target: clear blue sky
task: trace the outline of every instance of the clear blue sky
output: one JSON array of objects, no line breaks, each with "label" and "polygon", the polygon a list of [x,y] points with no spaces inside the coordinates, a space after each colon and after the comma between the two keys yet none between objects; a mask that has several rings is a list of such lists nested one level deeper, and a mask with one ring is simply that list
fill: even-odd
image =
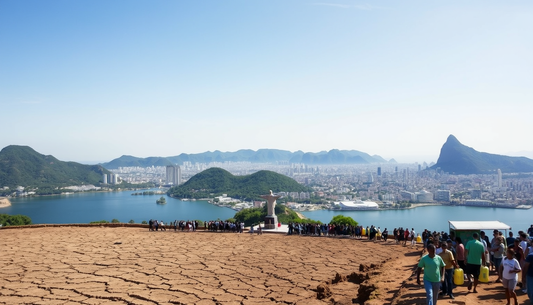
[{"label": "clear blue sky", "polygon": [[30,146],[42,153],[73,161],[107,161],[125,154],[141,157],[174,155],[207,151],[270,148],[316,152],[333,149],[354,149],[406,162],[435,161],[448,135],[453,134],[462,142],[481,151],[504,154],[533,152],[533,1],[326,1],[322,0],[214,1],[51,1],[1,0],[0,8],[0,148],[13,144]]}]

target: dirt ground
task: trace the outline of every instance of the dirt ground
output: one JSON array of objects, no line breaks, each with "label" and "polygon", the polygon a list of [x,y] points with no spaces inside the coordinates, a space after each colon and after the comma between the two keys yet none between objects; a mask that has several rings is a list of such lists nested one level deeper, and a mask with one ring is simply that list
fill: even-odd
[{"label": "dirt ground", "polygon": [[[260,236],[247,234],[196,232],[198,233],[150,232],[145,228],[67,227],[0,229],[0,304],[270,304],[425,304],[424,289],[415,284],[414,267],[420,256],[420,251],[388,243],[379,243],[343,238],[287,236],[283,234],[264,234]],[[505,304],[503,290],[499,284],[482,284],[477,295],[466,293],[466,287],[457,287],[455,304]],[[519,292],[520,304],[529,304],[525,295]],[[441,299],[438,304],[449,303],[450,299]]]}]

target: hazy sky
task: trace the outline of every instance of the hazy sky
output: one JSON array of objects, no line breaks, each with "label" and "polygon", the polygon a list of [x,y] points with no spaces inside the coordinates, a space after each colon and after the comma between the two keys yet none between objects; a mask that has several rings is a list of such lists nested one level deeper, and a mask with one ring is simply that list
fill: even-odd
[{"label": "hazy sky", "polygon": [[354,149],[405,162],[436,161],[442,145],[449,134],[453,134],[464,144],[481,151],[503,154],[518,153],[533,155],[533,1],[348,1],[271,0],[134,1],[52,1],[1,0],[0,5],[0,148],[13,144],[30,146],[41,153],[53,155],[61,160],[86,161],[109,161],[124,154],[141,157],[166,156],[207,151],[269,148],[315,152],[333,149]]}]

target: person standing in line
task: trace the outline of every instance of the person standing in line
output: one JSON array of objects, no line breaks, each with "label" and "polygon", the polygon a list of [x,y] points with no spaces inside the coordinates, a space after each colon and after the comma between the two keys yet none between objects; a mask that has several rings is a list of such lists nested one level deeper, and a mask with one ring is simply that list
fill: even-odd
[{"label": "person standing in line", "polygon": [[417,274],[417,281],[418,285],[421,285],[420,279],[420,275],[423,267],[424,271],[424,275],[423,279],[424,283],[424,287],[426,292],[426,305],[437,305],[438,295],[439,289],[442,281],[444,281],[444,274],[445,264],[442,258],[435,254],[435,246],[431,244],[427,246],[428,254],[422,257],[418,263]]},{"label": "person standing in line", "polygon": [[485,262],[486,266],[490,267],[490,255],[488,250],[490,247],[490,242],[484,231],[481,231],[480,234],[480,241],[483,243],[485,251]]},{"label": "person standing in line", "polygon": [[486,260],[485,253],[485,249],[483,244],[478,240],[479,236],[478,233],[473,233],[473,240],[469,241],[466,246],[465,251],[465,255],[467,262],[465,273],[467,274],[469,283],[468,290],[472,290],[472,276],[474,277],[473,282],[474,286],[473,292],[477,294],[477,290],[476,290],[479,280],[480,269],[482,265],[485,265]]},{"label": "person standing in line", "polygon": [[413,227],[410,232],[411,245],[412,247],[416,246],[416,233]]},{"label": "person standing in line", "polygon": [[505,252],[503,240],[503,237],[497,236],[495,239],[495,246],[489,250],[491,251],[494,264],[496,270],[498,275],[498,279],[496,281],[497,283],[501,282],[502,278],[500,267]]},{"label": "person standing in line", "polygon": [[493,237],[492,239],[488,245],[490,256],[490,270],[494,271],[498,271],[498,267],[497,269],[495,265],[494,251],[491,249],[496,248],[496,238],[498,237],[497,232],[497,230],[496,229],[494,233],[493,231]]},{"label": "person standing in line", "polygon": [[[453,292],[453,275],[454,267],[458,267],[456,263],[452,251],[448,250],[448,246],[447,242],[442,242],[441,247],[443,251],[439,255],[443,260],[445,264],[444,279],[442,286],[442,293],[448,295],[451,299],[455,299]],[[451,245],[451,240],[450,243]]]},{"label": "person standing in line", "polygon": [[466,270],[465,255],[465,250],[464,246],[460,237],[456,237],[456,256],[457,262],[460,268],[464,270],[462,271]]},{"label": "person standing in line", "polygon": [[[504,246],[504,249],[507,249],[508,247],[507,242],[501,231],[498,231],[498,236],[502,238]],[[505,257],[505,254],[504,255]]]},{"label": "person standing in line", "polygon": [[427,229],[423,229],[425,230],[423,231],[421,236],[423,245],[423,247],[422,251],[424,252],[426,248],[427,244],[427,240],[429,236],[428,235]]},{"label": "person standing in line", "polygon": [[385,228],[382,234],[384,242],[387,242],[388,235],[388,231],[387,228]]},{"label": "person standing in line", "polygon": [[515,305],[518,305],[517,297],[515,291],[518,279],[518,274],[521,270],[520,263],[514,258],[515,254],[513,249],[508,249],[505,258],[499,268],[499,272],[502,276],[502,283],[504,287],[507,301],[506,305],[510,305],[511,296],[514,300]]},{"label": "person standing in line", "polygon": [[526,258],[524,264],[523,272],[522,273],[526,275],[526,280],[527,286],[526,286],[528,297],[531,303],[533,303],[533,253],[529,253],[529,254]]},{"label": "person standing in line", "polygon": [[[522,232],[521,231],[519,235],[520,239],[520,243],[519,243],[521,250],[521,258],[520,263],[523,270],[526,270],[525,265],[526,252],[528,247],[528,238],[526,233]],[[526,272],[522,272],[522,291],[523,293],[527,293],[527,279]]]},{"label": "person standing in line", "polygon": [[506,238],[506,243],[508,248],[512,248],[514,247],[514,243],[515,239],[512,232],[510,232],[508,233],[509,237]]}]

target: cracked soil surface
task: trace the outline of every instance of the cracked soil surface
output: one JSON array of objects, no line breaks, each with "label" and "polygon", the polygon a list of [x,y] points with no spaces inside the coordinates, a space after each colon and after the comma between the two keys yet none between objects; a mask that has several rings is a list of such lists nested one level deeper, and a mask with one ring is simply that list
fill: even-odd
[{"label": "cracked soil surface", "polygon": [[[382,244],[345,238],[306,237],[277,234],[250,235],[246,234],[197,232],[198,233],[152,232],[142,228],[75,227],[65,226],[0,230],[0,304],[259,304],[363,304],[364,299],[372,299],[364,304],[389,304],[400,290],[400,286],[411,274],[421,252],[391,244]],[[325,290],[321,295],[316,293]]]}]

